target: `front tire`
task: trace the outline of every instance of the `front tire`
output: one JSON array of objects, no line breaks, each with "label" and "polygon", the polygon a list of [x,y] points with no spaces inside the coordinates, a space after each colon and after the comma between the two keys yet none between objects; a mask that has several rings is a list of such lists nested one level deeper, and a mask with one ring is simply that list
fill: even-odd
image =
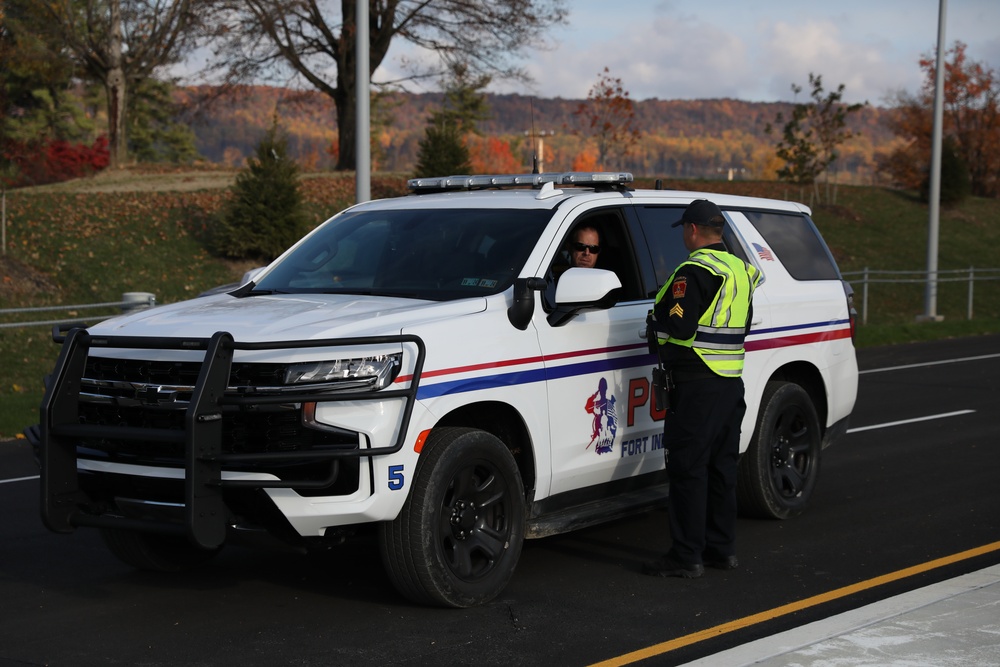
[{"label": "front tire", "polygon": [[409,496],[396,519],[379,525],[382,560],[389,577],[402,595],[419,604],[463,608],[485,603],[499,595],[511,577],[520,554],[525,532],[525,499],[522,481],[513,455],[497,437],[483,431],[467,428],[444,427],[433,430],[421,452]]},{"label": "front tire", "polygon": [[816,410],[807,392],[795,383],[773,381],[765,386],[754,434],[750,446],[740,459],[738,483],[738,501],[741,514],[759,518],[786,519],[800,514],[808,503],[818,478],[821,448],[821,432]]}]

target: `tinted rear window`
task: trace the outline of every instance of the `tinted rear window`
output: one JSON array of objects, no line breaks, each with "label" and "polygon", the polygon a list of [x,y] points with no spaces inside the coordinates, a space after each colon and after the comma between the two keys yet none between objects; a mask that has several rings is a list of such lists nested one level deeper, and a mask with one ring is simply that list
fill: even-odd
[{"label": "tinted rear window", "polygon": [[832,255],[809,216],[802,215],[747,211],[745,215],[757,229],[792,277],[798,280],[839,280],[841,276]]}]

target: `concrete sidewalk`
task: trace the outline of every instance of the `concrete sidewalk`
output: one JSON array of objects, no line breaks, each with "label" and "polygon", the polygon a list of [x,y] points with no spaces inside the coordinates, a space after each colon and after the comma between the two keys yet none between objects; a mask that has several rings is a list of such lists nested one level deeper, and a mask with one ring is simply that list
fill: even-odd
[{"label": "concrete sidewalk", "polygon": [[754,665],[773,667],[817,666],[832,667],[867,665],[875,666],[924,667],[958,666],[965,667],[997,667],[1000,663],[1000,564],[873,604],[865,607],[753,642],[689,663],[685,667],[736,667]]}]

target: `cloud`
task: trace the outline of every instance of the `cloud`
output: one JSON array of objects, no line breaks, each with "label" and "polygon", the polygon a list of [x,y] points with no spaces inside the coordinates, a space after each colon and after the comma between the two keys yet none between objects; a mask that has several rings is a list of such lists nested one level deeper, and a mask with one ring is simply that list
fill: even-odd
[{"label": "cloud", "polygon": [[844,99],[849,102],[879,100],[888,92],[902,88],[913,88],[920,84],[920,72],[915,60],[909,67],[887,59],[887,45],[844,37],[838,25],[830,20],[811,20],[796,24],[780,21],[768,27],[762,27],[756,64],[759,71],[766,73],[761,91],[772,99],[792,100],[791,84],[796,83],[807,93],[808,75],[812,73],[822,76],[825,90],[834,90],[841,84],[845,84]]},{"label": "cloud", "polygon": [[537,83],[530,91],[519,84],[496,83],[493,92],[519,92],[547,97],[584,98],[606,66],[613,77],[619,77],[632,98],[695,99],[728,97],[754,101],[794,100],[791,84],[807,87],[809,72],[821,75],[828,91],[845,84],[845,101],[877,101],[899,88],[916,90],[922,79],[915,56],[907,63],[894,62],[891,44],[876,34],[857,36],[840,28],[843,23],[830,19],[745,23],[664,11],[645,22],[636,22],[615,31],[599,30],[582,21],[559,41],[557,50],[535,52],[525,67]]},{"label": "cloud", "polygon": [[[628,28],[616,32],[600,31],[601,37],[589,42],[578,33],[569,40],[561,41],[558,50],[537,52],[525,68],[536,81],[533,92],[544,97],[585,98],[605,67],[609,69],[611,76],[622,79],[624,87],[633,99],[657,97],[665,99],[689,99],[734,96],[740,91],[740,82],[748,76],[746,46],[740,37],[707,23],[692,18],[660,16],[649,22],[629,24]],[[715,48],[715,44],[726,44],[725,48]]]},{"label": "cloud", "polygon": [[[569,23],[555,28],[545,38],[554,48],[526,47],[522,64],[535,83],[495,81],[489,92],[584,99],[606,66],[634,99],[696,99],[728,97],[751,101],[794,101],[792,83],[807,88],[809,73],[821,75],[827,91],[845,84],[844,101],[881,104],[895,91],[918,92],[925,76],[917,64],[921,55],[932,51],[936,42],[937,6],[898,0],[874,3],[869,0],[843,0],[835,5],[804,3],[799,0],[771,0],[765,3],[725,0],[707,3],[702,0],[628,0],[609,12],[606,0],[570,0]],[[970,44],[969,57],[996,67],[1000,62],[1000,39],[995,31],[998,0],[966,0],[966,4],[950,8],[946,41],[950,47],[957,38]],[[382,80],[403,76],[400,57],[426,61],[430,56],[397,39],[375,77]],[[438,82],[432,79],[406,86],[413,91],[436,90]]]}]

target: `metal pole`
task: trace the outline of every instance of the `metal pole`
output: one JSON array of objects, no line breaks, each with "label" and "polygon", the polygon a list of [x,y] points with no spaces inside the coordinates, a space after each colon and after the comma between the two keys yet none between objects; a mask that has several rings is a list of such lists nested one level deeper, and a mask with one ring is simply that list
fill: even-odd
[{"label": "metal pole", "polygon": [[941,157],[942,150],[945,46],[946,0],[939,0],[939,12],[932,137],[932,151],[930,173],[928,241],[927,258],[927,281],[925,293],[925,312],[918,320],[925,321],[939,321],[943,318],[937,314],[938,247],[940,199]]},{"label": "metal pole", "polygon": [[2,215],[0,215],[2,219],[2,223],[0,223],[0,229],[2,229],[2,252],[3,256],[6,256],[6,189],[3,187],[2,194]]},{"label": "metal pole", "polygon": [[371,166],[370,141],[370,84],[369,25],[369,0],[356,0],[356,107],[356,202],[361,202],[371,200],[370,174]]},{"label": "metal pole", "polygon": [[967,314],[967,319],[971,321],[973,317],[974,271],[974,267],[970,265],[969,272],[968,299]]},{"label": "metal pole", "polygon": [[863,285],[862,317],[862,324],[867,326],[868,318],[868,306],[869,284],[869,268],[866,266],[864,270]]}]

